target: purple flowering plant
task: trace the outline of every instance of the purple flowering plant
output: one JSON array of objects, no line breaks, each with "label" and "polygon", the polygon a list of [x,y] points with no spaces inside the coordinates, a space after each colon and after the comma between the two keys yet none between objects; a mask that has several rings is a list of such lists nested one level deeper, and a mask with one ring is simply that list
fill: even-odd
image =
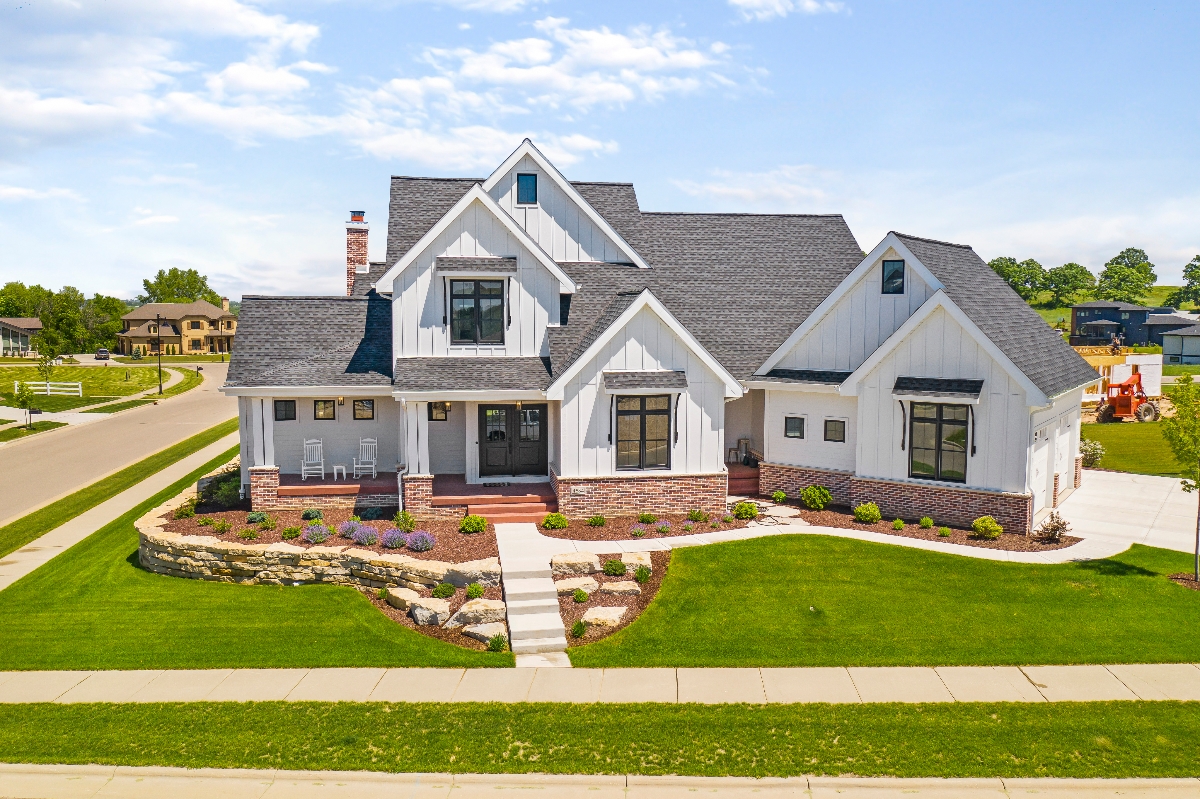
[{"label": "purple flowering plant", "polygon": [[381,542],[383,547],[391,549],[398,548],[402,548],[406,546],[406,534],[402,531],[394,527],[384,530],[381,536]]},{"label": "purple flowering plant", "polygon": [[433,535],[425,531],[415,531],[407,537],[406,545],[412,551],[423,552],[431,550],[435,544],[435,539]]},{"label": "purple flowering plant", "polygon": [[329,530],[323,525],[319,523],[314,523],[305,527],[303,534],[303,540],[308,543],[313,544],[319,544],[324,542],[329,537]]},{"label": "purple flowering plant", "polygon": [[358,521],[350,520],[339,524],[338,528],[338,532],[341,537],[346,538],[353,538],[355,533],[361,525]]},{"label": "purple flowering plant", "polygon": [[669,521],[664,520],[659,522],[655,525],[655,529],[658,533],[663,534],[667,534],[671,531],[671,526]]},{"label": "purple flowering plant", "polygon": [[360,525],[352,532],[352,539],[354,543],[363,546],[371,546],[376,544],[378,540],[378,532],[376,528],[368,525]]},{"label": "purple flowering plant", "polygon": [[633,524],[630,529],[630,536],[637,538],[643,537],[646,534],[647,530],[646,526],[639,524]]}]

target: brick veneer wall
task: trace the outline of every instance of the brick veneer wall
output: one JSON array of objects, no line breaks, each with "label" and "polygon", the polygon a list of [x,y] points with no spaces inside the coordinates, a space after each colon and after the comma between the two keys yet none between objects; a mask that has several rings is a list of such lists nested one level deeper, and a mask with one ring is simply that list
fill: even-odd
[{"label": "brick veneer wall", "polygon": [[1074,463],[1074,487],[1079,488],[1082,482],[1083,460],[1082,456],[1076,456]]},{"label": "brick veneer wall", "polygon": [[317,495],[279,496],[273,506],[260,508],[264,510],[277,510],[300,509],[312,507],[321,508],[339,508],[368,507],[398,508],[399,504],[399,493],[388,494],[363,494]]},{"label": "brick veneer wall", "polygon": [[595,514],[616,515],[633,515],[642,511],[665,513],[685,513],[693,509],[721,515],[725,514],[728,486],[727,473],[687,474],[652,473],[626,476],[580,477],[560,477],[550,468],[551,484],[557,496],[558,511],[571,518],[584,518]]},{"label": "brick veneer wall", "polygon": [[278,502],[279,470],[278,466],[253,466],[248,469],[250,477],[251,506],[252,510],[264,510],[276,507]]},{"label": "brick veneer wall", "polygon": [[1031,529],[1033,515],[1031,495],[1009,493],[914,482],[899,482],[857,477],[851,477],[850,484],[852,506],[870,501],[878,504],[885,518],[917,519],[928,514],[938,523],[968,528],[975,518],[986,515],[993,516],[1009,533],[1028,533]]},{"label": "brick veneer wall", "polygon": [[830,490],[835,504],[849,505],[851,501],[851,492],[850,483],[853,473],[848,471],[802,467],[763,462],[759,467],[759,479],[760,495],[769,496],[776,490],[782,490],[790,497],[796,498],[804,488],[813,485],[822,485]]},{"label": "brick veneer wall", "polygon": [[433,474],[405,474],[400,478],[403,493],[405,509],[414,515],[426,513],[432,508],[433,486]]}]

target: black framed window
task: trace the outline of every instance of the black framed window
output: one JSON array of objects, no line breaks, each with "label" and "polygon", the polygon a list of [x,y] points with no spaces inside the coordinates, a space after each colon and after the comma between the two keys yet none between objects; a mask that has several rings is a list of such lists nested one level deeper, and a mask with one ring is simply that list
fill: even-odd
[{"label": "black framed window", "polygon": [[296,420],[296,400],[274,400],[274,415],[275,421],[292,421]]},{"label": "black framed window", "polygon": [[910,418],[910,477],[955,482],[965,482],[968,409],[966,405],[955,405],[924,403],[912,403]]},{"label": "black framed window", "polygon": [[537,174],[517,174],[517,204],[530,205],[537,203]]},{"label": "black framed window", "polygon": [[845,420],[831,419],[824,420],[824,440],[828,442],[844,443],[846,435],[846,424]]},{"label": "black framed window", "polygon": [[504,339],[504,282],[499,280],[451,280],[451,332],[452,344],[487,343],[503,344]]},{"label": "black framed window", "polygon": [[374,400],[370,399],[353,400],[353,418],[356,420],[374,420]]},{"label": "black framed window", "polygon": [[430,402],[428,405],[428,412],[427,416],[429,421],[447,421],[451,405],[449,402]]},{"label": "black framed window", "polygon": [[335,400],[314,400],[314,420],[335,420]]},{"label": "black framed window", "polygon": [[883,260],[882,294],[904,294],[905,270],[905,262],[901,260]]},{"label": "black framed window", "polygon": [[790,416],[785,418],[785,429],[784,434],[786,438],[791,438],[802,439],[805,437],[804,426],[805,419],[802,417],[794,417]]},{"label": "black framed window", "polygon": [[669,468],[670,406],[670,395],[616,397],[617,457],[616,464],[618,469],[624,470]]}]

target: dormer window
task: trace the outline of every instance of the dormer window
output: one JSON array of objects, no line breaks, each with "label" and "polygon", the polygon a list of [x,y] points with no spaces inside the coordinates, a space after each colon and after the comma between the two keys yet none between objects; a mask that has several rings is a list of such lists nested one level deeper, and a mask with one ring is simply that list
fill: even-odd
[{"label": "dormer window", "polygon": [[517,174],[517,203],[520,205],[534,205],[538,203],[537,194],[537,174]]},{"label": "dormer window", "polygon": [[451,338],[453,344],[504,344],[504,283],[499,280],[451,280]]},{"label": "dormer window", "polygon": [[904,295],[904,270],[905,262],[901,260],[884,260],[882,263],[883,271],[881,294],[890,295]]}]

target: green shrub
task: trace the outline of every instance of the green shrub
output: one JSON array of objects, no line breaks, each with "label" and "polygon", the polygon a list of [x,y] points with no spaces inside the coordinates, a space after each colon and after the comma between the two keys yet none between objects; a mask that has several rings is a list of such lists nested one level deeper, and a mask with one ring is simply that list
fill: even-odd
[{"label": "green shrub", "polygon": [[575,621],[572,626],[570,632],[573,638],[582,638],[586,632],[586,626],[581,619]]},{"label": "green shrub", "polygon": [[247,528],[238,533],[238,538],[245,540],[256,540],[259,536],[258,532],[251,528]]},{"label": "green shrub", "polygon": [[475,582],[468,585],[466,591],[466,595],[469,600],[481,598],[485,595],[485,590],[484,586],[476,582]]},{"label": "green shrub", "polygon": [[206,516],[198,519],[196,523],[200,526],[212,526],[215,521],[213,517]]},{"label": "green shrub", "polygon": [[660,534],[666,535],[670,533],[671,527],[669,523],[664,521],[655,526],[655,530]]},{"label": "green shrub", "polygon": [[285,540],[290,540],[298,538],[301,534],[301,526],[290,526],[284,528],[281,532],[281,537]]},{"label": "green shrub", "polygon": [[388,594],[386,588],[379,588],[376,592],[376,597],[380,600],[386,600]]},{"label": "green shrub", "polygon": [[196,497],[192,497],[187,500],[174,511],[173,518],[180,519],[191,518],[195,516]]},{"label": "green shrub", "polygon": [[932,529],[934,525],[934,522],[932,518],[927,516],[923,516],[919,521],[920,528],[925,529]]},{"label": "green shrub", "polygon": [[901,519],[898,518],[893,521],[892,526],[893,530],[900,531],[904,529],[905,525]]},{"label": "green shrub", "polygon": [[602,527],[606,525],[606,520],[604,516],[599,514],[596,514],[587,519],[587,525],[591,527]]},{"label": "green shrub", "polygon": [[253,511],[247,514],[246,521],[247,524],[257,524],[264,521],[268,518],[268,513],[261,511]]},{"label": "green shrub", "polygon": [[714,529],[720,529],[722,522],[718,520],[714,520],[710,523],[710,527]]},{"label": "green shrub", "polygon": [[506,650],[508,645],[507,638],[502,634],[498,634],[489,639],[487,646],[488,652],[502,652]]},{"label": "green shrub", "polygon": [[699,509],[692,509],[687,514],[687,521],[697,523],[708,521],[709,517],[709,514]]},{"label": "green shrub", "polygon": [[624,576],[627,572],[627,566],[623,561],[616,559],[605,561],[603,568],[603,574],[610,576]]},{"label": "green shrub", "polygon": [[634,572],[634,579],[639,583],[645,584],[650,579],[652,572],[650,568],[644,565],[640,565]]},{"label": "green shrub", "polygon": [[733,515],[736,519],[745,520],[755,519],[759,514],[757,503],[746,501],[742,501],[735,504],[733,511]]},{"label": "green shrub", "polygon": [[541,525],[544,529],[565,529],[568,525],[568,519],[562,514],[557,512],[553,512],[547,514],[543,519]]},{"label": "green shrub", "polygon": [[306,521],[323,520],[323,511],[318,508],[307,508],[302,513],[302,520]]},{"label": "green shrub", "polygon": [[241,501],[241,493],[240,474],[236,471],[216,476],[208,487],[212,501],[223,507],[232,507]]},{"label": "green shrub", "polygon": [[870,502],[859,504],[853,509],[853,513],[855,520],[861,523],[873,524],[879,522],[882,517],[881,511],[876,503]]},{"label": "green shrub", "polygon": [[972,528],[976,536],[984,539],[993,540],[999,538],[1003,531],[1003,527],[991,516],[982,516],[974,520],[972,524]]},{"label": "green shrub", "polygon": [[1050,543],[1056,543],[1061,542],[1063,536],[1070,531],[1070,524],[1056,512],[1052,511],[1049,515],[1039,526],[1036,531],[1036,535],[1043,540]]},{"label": "green shrub", "polygon": [[589,598],[589,594],[581,588],[576,588],[572,594],[573,598],[576,603],[583,603],[587,602]]},{"label": "green shrub", "polygon": [[646,528],[639,525],[634,525],[630,530],[630,535],[635,538],[640,538],[646,535]]},{"label": "green shrub", "polygon": [[641,524],[653,524],[658,521],[658,517],[654,514],[647,512],[640,512],[636,521]]},{"label": "green shrub", "polygon": [[277,526],[277,522],[275,518],[268,515],[266,518],[259,522],[257,526],[259,530],[266,531],[275,530]]},{"label": "green shrub", "polygon": [[411,533],[415,531],[416,527],[416,520],[407,510],[400,510],[393,518],[393,522],[397,529],[405,533]]},{"label": "green shrub", "polygon": [[232,523],[225,519],[218,519],[212,525],[213,532],[219,535],[228,532],[232,529]]},{"label": "green shrub", "polygon": [[821,485],[812,485],[803,489],[800,494],[800,499],[809,509],[820,510],[832,502],[832,495],[828,488]]},{"label": "green shrub", "polygon": [[951,537],[951,530],[947,527],[943,526],[938,529],[938,535],[941,537]]},{"label": "green shrub", "polygon": [[1081,439],[1079,446],[1079,452],[1082,459],[1082,466],[1089,468],[1093,468],[1099,465],[1105,454],[1105,448],[1100,442],[1091,440]]},{"label": "green shrub", "polygon": [[781,490],[777,490],[772,493],[771,497],[773,502],[777,504],[783,504],[787,499],[787,493]]},{"label": "green shrub", "polygon": [[349,521],[354,522],[361,522],[362,520],[360,516],[358,515],[352,515],[349,517]]},{"label": "green shrub", "polygon": [[725,515],[721,521],[726,524],[733,523],[735,520],[733,516],[729,515]]},{"label": "green shrub", "polygon": [[690,523],[685,523],[682,527],[682,528],[685,532],[689,532],[693,530],[693,525]]},{"label": "green shrub", "polygon": [[431,592],[432,597],[442,599],[446,599],[452,597],[456,592],[456,588],[451,584],[443,581],[433,588]]},{"label": "green shrub", "polygon": [[474,534],[486,531],[487,527],[487,522],[485,518],[478,515],[471,514],[464,517],[460,523],[459,528],[459,532],[465,534]]}]

